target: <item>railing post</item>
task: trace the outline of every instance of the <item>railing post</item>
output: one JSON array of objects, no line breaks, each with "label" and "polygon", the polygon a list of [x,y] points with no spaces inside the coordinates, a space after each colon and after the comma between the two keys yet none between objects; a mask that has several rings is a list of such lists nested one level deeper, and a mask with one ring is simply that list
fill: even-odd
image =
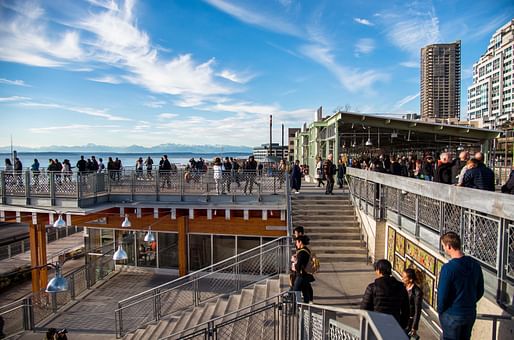
[{"label": "railing post", "polygon": [[49,172],[49,184],[50,196],[50,200],[52,205],[55,205],[55,173],[53,172]]},{"label": "railing post", "polygon": [[[136,174],[135,172],[131,172],[131,199],[133,202],[134,198],[135,190]],[[123,174],[122,174],[120,175],[125,175]],[[121,169],[120,172],[122,171]]]},{"label": "railing post", "polygon": [[24,176],[25,190],[26,204],[30,204],[31,189],[30,180],[30,171],[25,171]]},{"label": "railing post", "polygon": [[23,299],[23,329],[26,330],[32,330],[34,325],[33,318],[33,309],[32,300],[29,296],[29,298]]},{"label": "railing post", "polygon": [[153,306],[154,320],[157,321],[159,320],[158,300],[159,296],[158,293],[158,289],[154,289],[153,292]]},{"label": "railing post", "polygon": [[118,318],[118,330],[117,330],[119,337],[122,337],[123,335],[123,311],[120,303],[118,303],[118,308],[117,312]]},{"label": "railing post", "polygon": [[[160,194],[159,177],[159,171],[155,171],[155,185],[156,201],[160,201]],[[153,174],[153,169],[152,172]]]},{"label": "railing post", "polygon": [[414,195],[415,199],[415,237],[419,239],[420,235],[420,231],[419,214],[420,213],[419,206],[419,195]]},{"label": "railing post", "polygon": [[186,174],[182,171],[179,171],[179,179],[180,193],[180,197],[181,201],[184,201],[184,191],[185,193],[184,186],[184,174]]},{"label": "railing post", "polygon": [[502,300],[504,288],[505,277],[507,269],[509,262],[508,253],[509,243],[508,224],[507,219],[501,218],[499,223],[497,251],[497,261],[496,265],[497,273],[497,294],[496,299],[501,304],[505,303]]},{"label": "railing post", "polygon": [[397,220],[398,226],[402,227],[401,226],[401,194],[402,196],[401,190],[397,189],[396,188],[397,196]]},{"label": "railing post", "polygon": [[70,296],[72,300],[75,300],[76,295],[75,292],[75,274],[72,274],[71,277],[68,278],[69,283]]},{"label": "railing post", "polygon": [[51,308],[53,313],[57,313],[58,306],[57,305],[57,301],[56,294],[58,293],[50,293],[51,297]]}]

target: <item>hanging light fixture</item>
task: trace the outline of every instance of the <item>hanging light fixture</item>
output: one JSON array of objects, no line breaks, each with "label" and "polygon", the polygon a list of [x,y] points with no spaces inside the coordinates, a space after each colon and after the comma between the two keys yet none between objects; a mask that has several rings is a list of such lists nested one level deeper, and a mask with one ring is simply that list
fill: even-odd
[{"label": "hanging light fixture", "polygon": [[148,231],[145,236],[144,239],[145,242],[153,242],[155,241],[155,237],[151,231],[151,228],[149,227]]},{"label": "hanging light fixture", "polygon": [[113,255],[113,260],[116,261],[127,260],[128,258],[128,256],[126,252],[123,248],[121,244],[118,247],[118,249],[116,251]]},{"label": "hanging light fixture", "polygon": [[121,227],[126,228],[130,228],[132,226],[127,214],[125,214],[125,218],[121,225]]},{"label": "hanging light fixture", "polygon": [[57,263],[56,265],[52,265],[55,267],[55,277],[51,279],[47,286],[45,291],[48,293],[55,293],[68,291],[68,280],[63,277],[62,278],[61,268],[61,264]]},{"label": "hanging light fixture", "polygon": [[370,138],[370,129],[368,129],[368,139],[365,144],[367,146],[371,146],[373,145]]},{"label": "hanging light fixture", "polygon": [[63,218],[62,214],[59,214],[59,216],[57,220],[53,223],[53,227],[59,229],[66,228],[66,223]]}]

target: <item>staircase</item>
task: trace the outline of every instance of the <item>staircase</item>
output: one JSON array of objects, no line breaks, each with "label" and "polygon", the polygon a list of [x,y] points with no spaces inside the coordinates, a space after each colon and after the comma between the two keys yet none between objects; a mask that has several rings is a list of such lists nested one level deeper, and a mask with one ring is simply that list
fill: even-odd
[{"label": "staircase", "polygon": [[[276,295],[288,289],[288,275],[280,275],[280,277],[275,279],[268,279],[249,288],[243,289],[240,293],[227,296],[223,296],[214,301],[197,306],[189,310],[159,321],[144,328],[139,329],[134,332],[125,335],[124,339],[132,339],[143,340],[158,339],[175,334],[174,339],[180,339],[182,331],[189,329],[213,319],[222,317],[217,324],[222,323],[238,316],[240,313],[228,315],[228,314],[258,303]],[[248,319],[244,323],[238,322],[236,329],[234,324],[230,324],[223,328],[223,334],[218,333],[218,337],[225,339],[243,339],[247,338],[260,339],[256,334],[248,335],[251,326]],[[258,304],[255,308],[259,308]]]},{"label": "staircase", "polygon": [[310,239],[309,247],[317,256],[322,264],[321,269],[323,269],[323,263],[336,262],[366,262],[367,252],[365,246],[361,241],[360,230],[356,215],[348,194],[339,190],[333,195],[325,195],[323,188],[318,188],[311,184],[302,185],[302,192],[298,195],[293,194],[291,198],[293,227],[303,226],[306,234]]}]

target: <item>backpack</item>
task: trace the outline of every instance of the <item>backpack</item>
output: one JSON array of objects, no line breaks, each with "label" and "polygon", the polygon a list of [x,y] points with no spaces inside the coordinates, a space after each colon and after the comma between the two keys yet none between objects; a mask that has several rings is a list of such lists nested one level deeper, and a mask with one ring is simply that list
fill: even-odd
[{"label": "backpack", "polygon": [[312,275],[318,272],[320,268],[320,262],[316,255],[303,248],[298,251],[304,251],[308,253],[310,257],[309,261],[305,267],[305,272]]}]

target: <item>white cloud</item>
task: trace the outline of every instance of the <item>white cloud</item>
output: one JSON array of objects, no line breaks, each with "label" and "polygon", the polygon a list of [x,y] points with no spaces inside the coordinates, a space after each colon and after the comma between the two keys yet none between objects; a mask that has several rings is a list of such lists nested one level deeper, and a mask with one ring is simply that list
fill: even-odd
[{"label": "white cloud", "polygon": [[420,67],[420,63],[417,61],[403,61],[405,62],[400,62],[400,65],[407,68],[418,68]]},{"label": "white cloud", "polygon": [[364,71],[340,65],[336,61],[330,48],[318,45],[307,45],[302,48],[302,52],[308,57],[324,66],[329,71],[334,74],[344,88],[351,92],[366,91],[372,92],[371,86],[375,83],[381,81],[387,81],[390,76],[384,72],[372,70],[368,70]]},{"label": "white cloud", "polygon": [[0,49],[0,60],[43,67],[57,67],[62,66],[71,61],[77,61],[82,59],[84,55],[79,43],[79,35],[76,31],[68,30],[61,34],[50,34],[43,20],[44,11],[36,2],[20,2],[10,8],[17,14],[11,16],[3,15],[0,11],[0,18],[2,22],[0,26],[0,46],[9,47]]},{"label": "white cloud", "polygon": [[253,79],[256,75],[246,73],[238,74],[234,72],[228,70],[224,70],[216,75],[218,75],[218,76],[226,79],[239,84],[244,84],[248,82]]},{"label": "white cloud", "polygon": [[387,28],[387,36],[390,41],[399,48],[414,55],[419,55],[420,48],[430,44],[439,43],[441,36],[439,26],[439,20],[435,13],[435,9],[431,6],[420,3],[409,4],[410,7],[381,15],[380,17]]},{"label": "white cloud", "polygon": [[157,99],[157,98],[153,96],[149,96],[149,101],[148,101],[142,104],[145,106],[153,108],[159,108],[163,107],[166,103],[166,101]]},{"label": "white cloud", "polygon": [[160,120],[164,120],[171,119],[175,118],[179,116],[178,114],[170,113],[162,113],[158,115],[158,119]]},{"label": "white cloud", "polygon": [[31,86],[27,84],[22,80],[11,80],[3,78],[0,78],[0,84],[2,84],[18,86],[30,87]]},{"label": "white cloud", "polygon": [[356,55],[364,54],[368,54],[372,52],[375,48],[375,43],[373,39],[365,38],[363,38],[358,41],[355,47],[355,51]]},{"label": "white cloud", "polygon": [[28,100],[30,100],[31,99],[27,97],[17,96],[11,96],[9,97],[0,97],[0,102],[18,102]]},{"label": "white cloud", "polygon": [[71,124],[69,125],[56,126],[52,126],[33,128],[29,128],[29,131],[35,133],[50,133],[56,131],[71,132],[65,130],[74,130],[73,133],[76,133],[77,131],[86,130],[107,129],[118,128],[118,125],[98,125],[76,124]]},{"label": "white cloud", "polygon": [[112,84],[120,84],[122,81],[118,78],[114,76],[107,75],[105,76],[93,78],[88,78],[88,80],[96,82]]},{"label": "white cloud", "polygon": [[283,20],[271,13],[260,13],[260,11],[248,9],[231,4],[223,0],[205,0],[210,4],[220,10],[234,17],[243,22],[257,26],[275,32],[298,37],[302,36],[301,30],[293,24]]},{"label": "white cloud", "polygon": [[71,106],[54,103],[43,103],[35,102],[23,101],[18,104],[25,107],[47,109],[59,109],[79,113],[87,115],[102,118],[111,121],[127,121],[132,120],[126,117],[118,116],[107,113],[107,109],[98,109],[86,107]]},{"label": "white cloud", "polygon": [[394,106],[395,108],[399,108],[412,101],[420,96],[420,92],[416,93],[417,94],[407,96],[396,102]]},{"label": "white cloud", "polygon": [[374,24],[367,19],[361,18],[354,18],[354,21],[360,24],[368,26],[374,26]]}]

